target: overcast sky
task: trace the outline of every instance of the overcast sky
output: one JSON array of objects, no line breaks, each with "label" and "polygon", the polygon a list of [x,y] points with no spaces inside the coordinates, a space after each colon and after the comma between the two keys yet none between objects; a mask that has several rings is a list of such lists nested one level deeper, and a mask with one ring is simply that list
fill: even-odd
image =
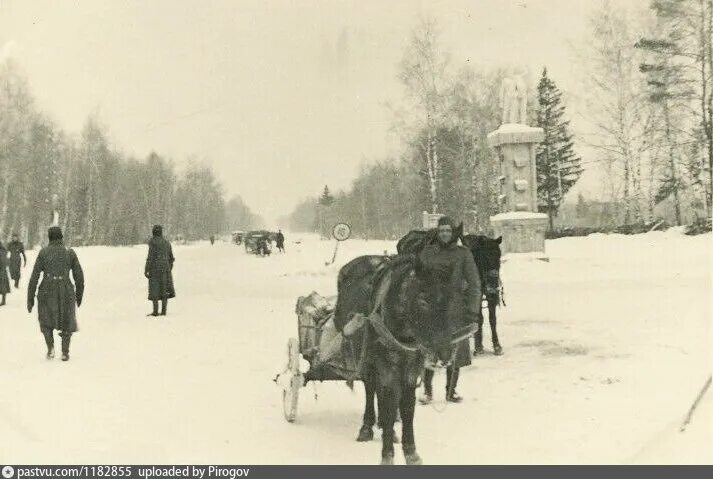
[{"label": "overcast sky", "polygon": [[362,161],[377,159],[397,150],[396,140],[389,138],[390,117],[383,102],[400,98],[395,68],[411,29],[423,13],[437,17],[456,66],[465,62],[492,68],[500,64],[527,64],[536,74],[544,64],[563,89],[576,91],[576,77],[568,42],[581,38],[593,0],[544,0],[354,1],[198,0],[0,0],[0,41],[5,55],[16,56],[29,79],[40,108],[69,132],[78,132],[88,115],[97,110],[115,145],[126,153],[143,157],[153,150],[170,157],[181,167],[191,155],[212,164],[228,194],[239,193],[253,209],[271,221],[290,211],[297,201],[320,191],[325,183],[336,189],[348,187]]}]

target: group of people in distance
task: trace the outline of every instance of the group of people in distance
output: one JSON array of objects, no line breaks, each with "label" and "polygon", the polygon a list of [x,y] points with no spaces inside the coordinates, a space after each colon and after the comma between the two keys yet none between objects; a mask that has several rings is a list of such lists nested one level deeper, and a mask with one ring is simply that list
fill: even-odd
[{"label": "group of people in distance", "polygon": [[[62,361],[68,361],[71,337],[78,329],[76,314],[76,308],[81,306],[84,294],[84,274],[78,257],[75,251],[64,244],[63,233],[60,227],[54,226],[48,229],[48,245],[42,248],[37,256],[28,285],[27,296],[27,312],[32,313],[37,298],[37,311],[40,329],[47,347],[46,359],[55,358],[54,331],[58,330],[61,341]],[[155,224],[152,231],[153,236],[149,243],[149,249],[144,273],[148,281],[148,299],[153,303],[153,310],[148,316],[166,316],[168,299],[175,297],[172,273],[174,258],[171,245],[163,236],[163,227]],[[13,234],[7,249],[0,243],[0,290],[3,306],[10,287],[7,271],[8,267],[16,288],[19,288],[21,258],[27,264],[24,247],[17,234]],[[159,314],[159,301],[162,309]]]},{"label": "group of people in distance", "polygon": [[[259,256],[269,256],[271,253],[271,249],[270,245],[273,240],[266,236],[259,236],[256,242],[256,246],[255,250]],[[279,231],[274,235],[274,239],[275,245],[279,252],[285,253],[284,241],[285,241],[284,235],[281,230],[277,230]]]}]

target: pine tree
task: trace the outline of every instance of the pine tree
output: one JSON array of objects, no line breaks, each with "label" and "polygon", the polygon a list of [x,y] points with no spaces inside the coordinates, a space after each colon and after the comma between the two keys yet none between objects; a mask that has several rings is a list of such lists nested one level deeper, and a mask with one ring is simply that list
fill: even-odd
[{"label": "pine tree", "polygon": [[569,121],[564,119],[565,107],[562,102],[561,93],[554,82],[547,75],[547,69],[544,68],[538,87],[538,97],[537,126],[544,130],[544,140],[539,146],[536,153],[537,173],[537,185],[539,210],[548,214],[550,230],[554,230],[554,219],[563,200],[565,195],[578,180],[582,173],[581,158],[573,152],[573,135],[568,132]]},{"label": "pine tree", "polygon": [[322,238],[329,238],[329,234],[327,230],[331,207],[335,203],[335,199],[326,184],[322,193],[318,200],[318,226],[320,234]]},{"label": "pine tree", "polygon": [[334,202],[334,197],[331,193],[327,185],[325,185],[324,189],[321,196],[320,195],[319,204],[323,206],[331,206]]},{"label": "pine tree", "polygon": [[[653,35],[640,39],[635,46],[650,54],[650,61],[641,65],[640,69],[646,76],[650,89],[650,101],[660,107],[663,117],[663,134],[669,146],[667,171],[663,172],[657,199],[673,196],[676,210],[677,222],[681,223],[679,191],[688,187],[681,176],[686,173],[689,184],[703,190],[708,215],[713,207],[713,104],[713,0],[653,0],[650,6],[656,17],[656,27]],[[686,149],[679,148],[683,143],[691,146]],[[679,139],[682,132],[685,136]]]}]

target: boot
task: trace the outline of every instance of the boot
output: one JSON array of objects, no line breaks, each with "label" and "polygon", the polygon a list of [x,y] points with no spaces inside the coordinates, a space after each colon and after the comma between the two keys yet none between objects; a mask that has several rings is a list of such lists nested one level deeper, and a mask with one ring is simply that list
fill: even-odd
[{"label": "boot", "polygon": [[493,347],[494,351],[494,355],[499,356],[504,354],[503,349],[500,344],[494,344]]},{"label": "boot", "polygon": [[447,394],[452,388],[454,391],[457,386],[459,377],[459,368],[453,368],[453,366],[449,366],[446,370],[446,392]]},{"label": "boot", "polygon": [[459,403],[463,400],[461,396],[454,390],[453,391],[447,392],[446,400],[449,402],[455,403]]},{"label": "boot", "polygon": [[153,300],[152,302],[153,306],[153,312],[147,315],[149,317],[155,317],[159,315],[158,312],[158,302],[157,300]]},{"label": "boot", "polygon": [[0,306],[2,306],[6,305],[6,296],[4,293],[2,296],[2,299],[0,303]]},{"label": "boot", "polygon": [[161,316],[166,316],[167,312],[167,304],[168,300],[167,299],[163,299],[165,300],[162,300],[161,309]]},{"label": "boot", "polygon": [[44,330],[42,331],[46,344],[47,348],[46,359],[52,359],[55,357],[54,346],[54,338],[52,330]]},{"label": "boot", "polygon": [[68,361],[69,359],[69,350],[71,338],[71,333],[65,332],[60,333],[60,334],[62,338],[62,361]]},{"label": "boot", "polygon": [[388,453],[382,454],[382,457],[380,465],[393,465],[394,463],[394,453],[392,452]]},{"label": "boot", "polygon": [[15,280],[14,284],[16,289],[19,289],[19,279]]}]

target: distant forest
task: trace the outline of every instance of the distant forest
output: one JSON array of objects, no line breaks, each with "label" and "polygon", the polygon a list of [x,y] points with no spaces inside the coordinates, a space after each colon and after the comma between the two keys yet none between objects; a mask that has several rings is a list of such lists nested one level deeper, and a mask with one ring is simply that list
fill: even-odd
[{"label": "distant forest", "polygon": [[150,235],[152,224],[162,224],[168,236],[195,240],[237,229],[247,229],[262,226],[262,220],[237,196],[226,200],[222,187],[211,168],[195,162],[179,173],[171,160],[154,151],[141,160],[127,156],[111,143],[106,129],[95,116],[88,118],[80,134],[75,136],[64,131],[43,115],[33,98],[19,65],[13,59],[6,59],[0,65],[0,240],[6,240],[12,232],[17,232],[30,245],[35,245],[43,239],[51,219],[53,197],[60,213],[60,223],[68,242],[77,245],[129,245],[144,242]]}]

